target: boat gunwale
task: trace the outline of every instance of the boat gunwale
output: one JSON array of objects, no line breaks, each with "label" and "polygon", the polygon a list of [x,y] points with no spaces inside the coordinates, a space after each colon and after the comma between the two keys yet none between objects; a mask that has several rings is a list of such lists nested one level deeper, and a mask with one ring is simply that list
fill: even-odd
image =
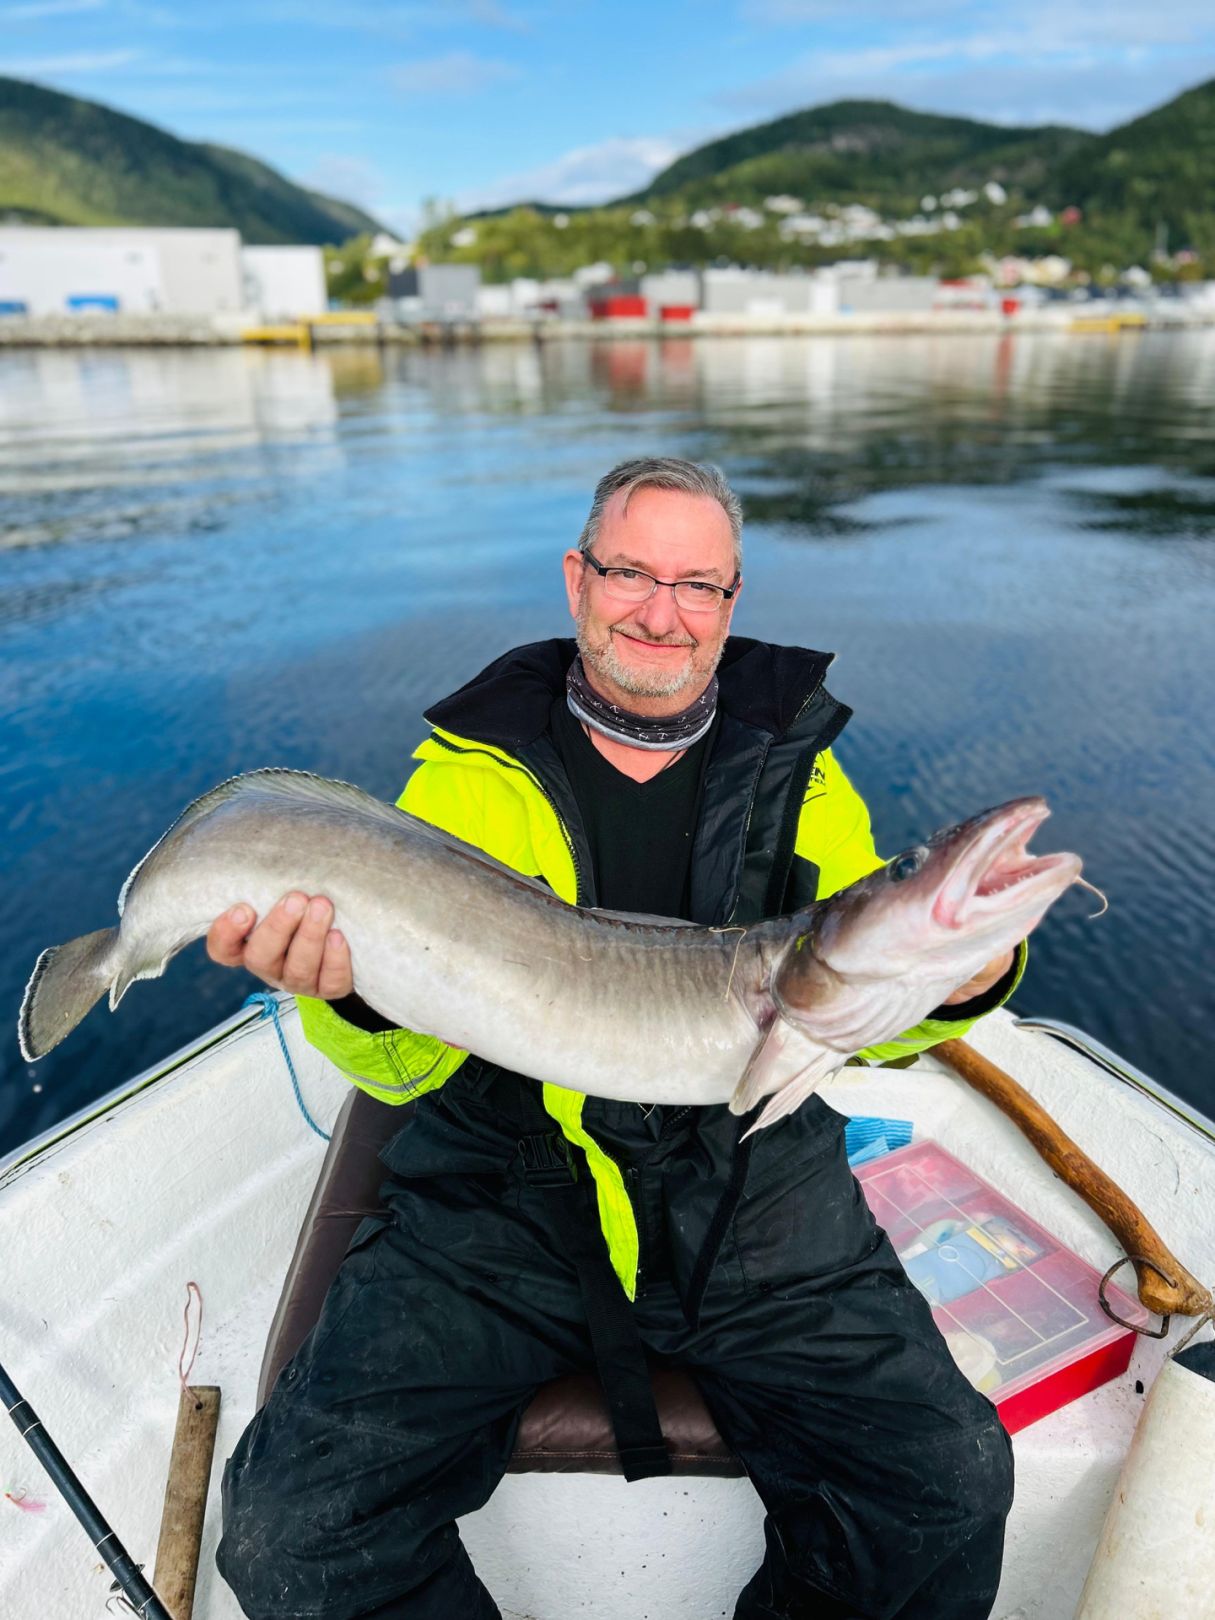
[{"label": "boat gunwale", "polygon": [[1052,1017],[1013,1017],[1013,1024],[1020,1031],[1044,1034],[1069,1047],[1124,1085],[1153,1103],[1211,1143],[1215,1143],[1215,1119],[1185,1100],[1078,1026]]},{"label": "boat gunwale", "polygon": [[[266,1006],[245,1003],[234,1013],[119,1086],[0,1157],[0,1190],[82,1129],[108,1115],[226,1039],[267,1017]],[[1076,1025],[1050,1017],[1010,1015],[1013,1027],[1027,1034],[1043,1034],[1074,1051],[1171,1117],[1173,1124],[1184,1126],[1209,1143],[1215,1144],[1215,1120],[1181,1098]],[[270,991],[281,1014],[294,1009],[295,995],[282,991]],[[932,1057],[931,1047],[922,1055]]]},{"label": "boat gunwale", "polygon": [[[165,1079],[228,1038],[268,1016],[264,1007],[244,1004],[237,1011],[102,1096],[57,1122],[0,1158],[0,1191],[80,1131],[115,1111],[158,1082]],[[280,1013],[294,1005],[294,995],[272,991]]]}]

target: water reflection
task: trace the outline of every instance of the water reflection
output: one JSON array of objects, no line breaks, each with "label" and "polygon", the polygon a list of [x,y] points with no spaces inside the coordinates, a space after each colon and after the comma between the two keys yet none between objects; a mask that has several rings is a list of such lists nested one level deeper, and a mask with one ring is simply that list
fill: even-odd
[{"label": "water reflection", "polygon": [[[1209,1110],[1205,895],[1215,879],[1211,523],[1215,507],[1215,332],[1114,337],[984,336],[556,342],[436,352],[324,348],[315,353],[10,351],[0,354],[0,800],[5,810],[2,998],[13,1014],[38,949],[110,921],[122,878],[188,799],[232,772],[278,762],[349,778],[386,797],[399,788],[426,704],[513,642],[566,631],[556,560],[580,529],[595,479],[617,459],[662,451],[720,461],[743,493],[749,525],[739,632],[839,649],[831,687],[857,710],[839,752],[871,803],[881,846],[892,850],[945,822],[1020,792],[1046,792],[1056,810],[1040,845],[1077,848],[1113,906],[1098,923],[1069,895],[1036,937],[1022,1007],[1070,1017]],[[140,986],[113,1017],[102,1010],[32,1074],[8,1044],[0,1099],[0,1151],[82,1104],[235,1007],[244,989],[194,948],[160,985]]]},{"label": "water reflection", "polygon": [[1080,520],[1082,527],[1143,537],[1171,539],[1211,539],[1215,534],[1215,500],[1209,494],[1158,486],[1131,492],[1072,492],[1094,510]]},{"label": "water reflection", "polygon": [[313,456],[334,442],[337,407],[333,372],[324,358],[272,353],[249,356],[232,350],[87,353],[29,350],[4,355],[0,404],[0,548],[168,529],[189,530],[207,526],[206,509],[237,500],[263,477],[262,454],[274,447],[306,441]]}]

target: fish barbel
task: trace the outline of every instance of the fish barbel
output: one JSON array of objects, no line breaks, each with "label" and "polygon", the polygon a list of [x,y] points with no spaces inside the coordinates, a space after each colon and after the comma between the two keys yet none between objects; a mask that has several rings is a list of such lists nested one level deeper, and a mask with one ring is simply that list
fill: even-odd
[{"label": "fish barbel", "polygon": [[170,958],[239,901],[263,917],[289,889],[328,896],[350,948],[356,992],[394,1025],[434,1036],[512,1070],[585,1093],[650,1104],[728,1104],[739,1114],[772,1096],[753,1129],[789,1112],[852,1054],[908,1030],[995,956],[1023,938],[1082,869],[1075,854],[1028,855],[1026,841],[1050,812],[1040,797],[1014,800],[937,834],[831,897],[786,917],[723,929],[573,906],[458,839],[351,786],[295,771],[267,769],[232,778],[191,804],[131,873],[119,897],[120,923],[41,953],[19,1012],[19,1039],[27,1061],[41,1057],[63,1039],[106,991],[113,1010],[134,980],[159,976]]}]

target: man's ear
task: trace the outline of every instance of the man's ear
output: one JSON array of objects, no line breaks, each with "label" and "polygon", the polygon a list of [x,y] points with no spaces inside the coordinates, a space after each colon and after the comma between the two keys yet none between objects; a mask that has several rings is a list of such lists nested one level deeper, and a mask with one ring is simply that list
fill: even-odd
[{"label": "man's ear", "polygon": [[584,588],[586,569],[580,550],[570,549],[563,557],[563,569],[570,615],[577,620],[582,589]]}]

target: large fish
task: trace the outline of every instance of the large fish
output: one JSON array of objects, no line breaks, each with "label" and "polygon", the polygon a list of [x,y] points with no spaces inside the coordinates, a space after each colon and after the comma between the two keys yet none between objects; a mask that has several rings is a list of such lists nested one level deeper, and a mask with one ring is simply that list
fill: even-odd
[{"label": "large fish", "polygon": [[40,955],[22,1003],[18,1035],[27,1060],[41,1057],[65,1037],[107,990],[112,1010],[134,980],[159,976],[170,958],[237,902],[247,902],[262,917],[288,889],[327,895],[350,946],[356,991],[394,1025],[430,1034],[536,1079],[619,1100],[667,1104],[729,1104],[739,1115],[772,1096],[753,1129],[787,1114],[851,1054],[909,1029],[992,958],[1021,939],[1081,870],[1072,853],[1030,857],[1025,843],[1050,811],[1039,797],[1015,800],[934,836],[836,895],[792,915],[745,926],[714,928],[572,906],[464,843],[350,786],[299,772],[268,769],[233,778],[191,804],[130,875],[119,897],[120,926],[85,935]]}]

